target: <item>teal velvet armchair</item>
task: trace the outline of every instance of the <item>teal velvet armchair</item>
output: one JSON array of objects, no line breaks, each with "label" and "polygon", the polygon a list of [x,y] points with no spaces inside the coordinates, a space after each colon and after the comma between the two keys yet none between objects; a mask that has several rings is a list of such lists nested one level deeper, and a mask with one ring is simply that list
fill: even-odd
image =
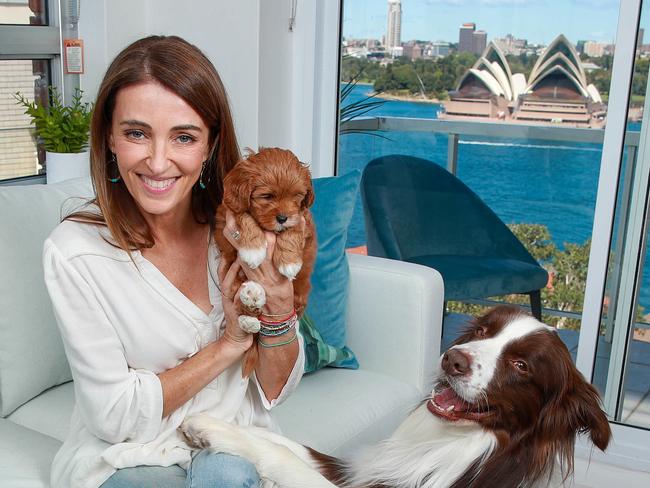
[{"label": "teal velvet armchair", "polygon": [[531,309],[534,316],[541,319],[541,302],[540,289],[547,284],[548,275],[499,217],[468,187],[445,169],[430,161],[405,155],[391,155],[375,159],[368,164],[363,173],[361,188],[369,255],[411,262],[434,268],[443,276],[446,300],[476,299],[509,294],[526,294],[530,296]]}]

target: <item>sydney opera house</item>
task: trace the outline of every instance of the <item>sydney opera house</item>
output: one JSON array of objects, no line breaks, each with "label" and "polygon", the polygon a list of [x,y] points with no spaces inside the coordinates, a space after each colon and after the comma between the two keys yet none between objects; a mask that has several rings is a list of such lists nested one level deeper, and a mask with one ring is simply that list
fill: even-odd
[{"label": "sydney opera house", "polygon": [[585,72],[578,54],[573,46],[563,35],[559,35],[549,45],[538,59],[527,80],[522,73],[512,73],[505,56],[496,44],[490,42],[480,58],[461,78],[456,89],[449,93],[450,100],[445,102],[439,118],[476,120],[480,118],[513,122],[566,125],[577,127],[603,127],[605,120],[606,108],[595,85],[587,83]]}]

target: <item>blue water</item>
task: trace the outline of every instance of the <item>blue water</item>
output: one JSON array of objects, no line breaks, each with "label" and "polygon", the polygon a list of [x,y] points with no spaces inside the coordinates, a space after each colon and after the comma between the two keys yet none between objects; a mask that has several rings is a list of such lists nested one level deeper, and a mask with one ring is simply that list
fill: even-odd
[{"label": "blue water", "polygon": [[[583,243],[591,237],[597,189],[602,146],[598,144],[542,141],[538,140],[477,137],[464,137],[459,141],[457,174],[505,223],[539,223],[547,226],[555,243],[562,248],[565,243]],[[338,174],[343,174],[353,169],[362,169],[372,159],[387,154],[408,154],[431,160],[446,167],[447,151],[447,136],[421,132],[383,132],[387,139],[365,134],[343,134],[339,140]],[[413,102],[388,101],[374,111],[370,115],[435,119],[440,105]],[[348,238],[348,246],[353,247],[365,244],[365,235],[361,202],[358,198]],[[650,273],[645,273],[639,302],[647,309],[650,302]],[[357,86],[350,95],[349,101],[360,100],[371,88],[367,86]]]}]

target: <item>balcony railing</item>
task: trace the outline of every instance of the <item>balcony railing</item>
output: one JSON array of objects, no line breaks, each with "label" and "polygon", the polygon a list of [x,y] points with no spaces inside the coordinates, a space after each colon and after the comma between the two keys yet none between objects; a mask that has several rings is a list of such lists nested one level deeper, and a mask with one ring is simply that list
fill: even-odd
[{"label": "balcony railing", "polygon": [[[451,173],[456,174],[458,166],[458,143],[462,137],[484,137],[548,141],[552,143],[563,142],[603,144],[605,129],[581,128],[562,126],[536,125],[520,123],[477,121],[458,121],[435,119],[425,119],[379,116],[381,117],[361,118],[346,122],[340,129],[369,132],[373,131],[392,132],[428,132],[438,134],[447,134],[448,144],[446,166]],[[621,182],[623,191],[618,217],[618,222],[626,222],[629,209],[630,193],[634,171],[634,162],[639,144],[639,131],[626,131],[624,143],[626,161],[624,174]],[[616,246],[612,251],[612,259],[607,287],[610,295],[609,311],[615,309],[616,290],[619,286],[621,258],[623,251],[625,225],[617,225]],[[580,318],[580,313],[563,311],[545,308],[543,312],[555,316],[568,316],[572,318]],[[608,313],[605,319],[606,340],[611,341],[613,314]],[[487,300],[473,300],[474,303],[495,304]],[[649,328],[650,324],[638,323],[636,327]]]}]

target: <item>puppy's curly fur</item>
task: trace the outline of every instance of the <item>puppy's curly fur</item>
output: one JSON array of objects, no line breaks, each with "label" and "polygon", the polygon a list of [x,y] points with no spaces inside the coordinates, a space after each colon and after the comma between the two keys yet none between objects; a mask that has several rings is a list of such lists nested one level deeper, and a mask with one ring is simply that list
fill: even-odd
[{"label": "puppy's curly fur", "polygon": [[[226,210],[230,210],[234,215],[239,233],[239,257],[251,267],[259,266],[266,255],[266,241],[264,231],[274,232],[277,236],[272,258],[273,263],[280,273],[293,280],[295,310],[299,317],[304,313],[310,288],[310,277],[315,261],[317,248],[315,228],[309,209],[315,200],[309,169],[290,151],[278,148],[264,148],[240,160],[224,179],[224,194],[222,204],[217,208],[215,240],[223,258],[229,266],[237,257],[237,251],[223,234]],[[257,342],[256,340],[244,359],[243,376],[249,376],[257,362]],[[258,316],[261,310],[242,307],[242,312],[246,315]],[[241,283],[245,277],[240,275]]]}]

